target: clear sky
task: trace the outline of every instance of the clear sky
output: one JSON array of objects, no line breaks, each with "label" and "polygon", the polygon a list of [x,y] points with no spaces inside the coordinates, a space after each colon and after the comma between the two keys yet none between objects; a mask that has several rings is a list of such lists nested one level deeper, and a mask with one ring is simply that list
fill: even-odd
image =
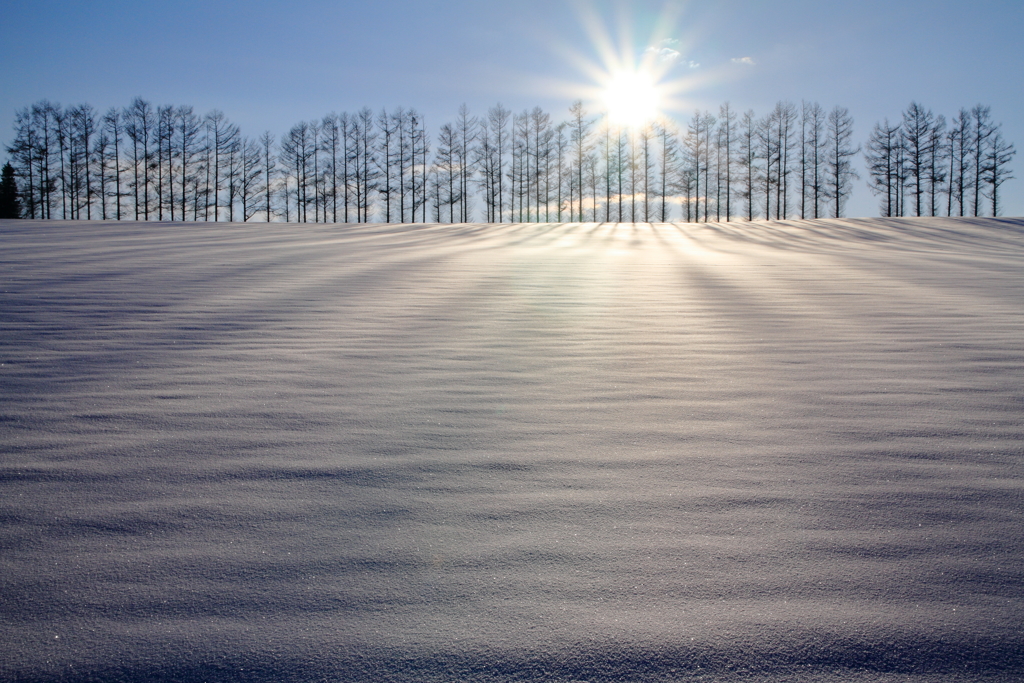
[{"label": "clear sky", "polygon": [[[596,114],[596,82],[611,60],[633,60],[650,47],[671,49],[672,66],[663,79],[677,85],[672,103],[681,122],[697,108],[716,111],[722,102],[763,115],[779,100],[847,106],[854,117],[856,141],[863,144],[876,120],[897,119],[912,99],[950,118],[959,108],[988,103],[1008,140],[1022,150],[1012,165],[1018,178],[1003,185],[1004,215],[1024,215],[1024,55],[1024,2],[1020,0],[893,0],[748,2],[741,0],[661,1],[517,0],[509,3],[480,0],[378,0],[362,3],[315,0],[182,0],[175,2],[5,0],[3,11],[3,66],[0,70],[0,143],[10,143],[15,110],[45,98],[65,105],[89,102],[99,111],[128,104],[137,94],[157,104],[191,104],[200,112],[219,108],[249,136],[269,129],[279,136],[299,121],[362,108],[413,106],[426,115],[430,130],[454,118],[460,103],[480,114],[499,101],[515,111],[539,105],[559,120],[575,97],[588,98]],[[877,215],[877,200],[858,182],[846,215]]]}]

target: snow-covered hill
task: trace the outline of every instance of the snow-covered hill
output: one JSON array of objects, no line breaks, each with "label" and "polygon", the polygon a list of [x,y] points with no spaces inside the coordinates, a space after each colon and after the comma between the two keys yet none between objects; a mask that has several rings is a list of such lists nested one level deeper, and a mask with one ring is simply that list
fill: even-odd
[{"label": "snow-covered hill", "polygon": [[849,681],[1018,680],[1024,669],[1024,219],[856,219],[738,224],[342,225],[0,222],[0,678],[12,681],[160,680],[530,681],[725,680]]}]

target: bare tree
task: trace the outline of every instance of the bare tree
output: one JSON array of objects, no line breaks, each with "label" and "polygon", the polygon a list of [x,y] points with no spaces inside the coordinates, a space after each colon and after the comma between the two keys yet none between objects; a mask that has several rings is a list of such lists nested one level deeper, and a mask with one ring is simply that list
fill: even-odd
[{"label": "bare tree", "polygon": [[603,176],[605,189],[604,222],[610,222],[611,218],[612,192],[612,180],[613,172],[611,135],[612,125],[610,119],[606,116],[601,127],[601,132],[599,136],[601,153],[604,159],[603,169],[604,171]]},{"label": "bare tree", "polygon": [[851,191],[852,179],[859,177],[851,165],[851,158],[860,152],[860,147],[851,147],[853,120],[847,108],[836,106],[829,114],[827,128],[828,149],[829,153],[826,165],[828,176],[827,185],[829,193],[834,203],[834,217],[839,218],[842,214],[843,205]]},{"label": "bare tree", "polygon": [[[183,221],[187,212],[189,189],[194,193],[198,190],[196,171],[197,159],[200,154],[200,135],[203,129],[202,121],[199,116],[195,114],[191,106],[179,106],[174,111],[174,146],[177,151],[179,166],[180,190],[180,214]],[[193,197],[193,207],[195,207],[195,197]]]},{"label": "bare tree", "polygon": [[569,140],[566,134],[568,127],[568,122],[561,122],[554,128],[554,146],[556,177],[556,221],[561,222],[565,203],[565,184],[567,177],[566,161],[569,153]]},{"label": "bare tree", "polygon": [[71,118],[67,110],[62,109],[55,105],[52,111],[52,141],[48,144],[55,146],[58,167],[53,170],[59,174],[61,198],[61,215],[63,219],[75,219],[73,172],[74,168],[72,161],[73,147],[73,127]]},{"label": "bare tree", "polygon": [[67,217],[73,219],[78,219],[77,204],[79,200],[79,194],[76,182],[78,178],[78,170],[76,166],[76,158],[77,152],[75,124],[72,115],[73,107],[70,106],[56,113],[56,119],[57,125],[55,130],[62,160],[61,169],[62,194],[66,195]]},{"label": "bare tree", "polygon": [[946,180],[946,176],[944,163],[947,151],[943,143],[945,133],[946,121],[944,116],[937,115],[928,131],[927,179],[929,198],[929,215],[934,216],[938,215],[937,199]]},{"label": "bare tree", "polygon": [[552,139],[551,116],[539,107],[535,107],[531,112],[530,116],[531,132],[533,136],[533,149],[534,169],[533,175],[534,189],[535,213],[537,220],[541,221],[541,211],[543,205],[546,219],[549,213],[548,205],[550,200],[549,195],[550,186],[548,177],[549,165],[548,161],[550,156]]},{"label": "bare tree", "polygon": [[274,182],[277,176],[276,169],[276,160],[277,156],[274,152],[275,142],[274,135],[270,131],[266,131],[259,137],[259,148],[262,159],[261,168],[263,175],[262,187],[263,191],[262,202],[258,210],[264,213],[266,222],[271,222],[273,215],[273,192]]},{"label": "bare tree", "polygon": [[739,194],[746,203],[746,217],[747,221],[753,221],[756,212],[755,205],[755,192],[760,180],[757,163],[759,144],[759,126],[753,110],[748,110],[743,115],[739,124],[739,144],[738,159],[739,167],[742,178],[742,189]]},{"label": "bare tree", "polygon": [[344,112],[339,117],[339,128],[341,133],[342,147],[342,167],[341,171],[344,214],[344,223],[349,222],[351,200],[354,187],[354,167],[357,150],[357,121]]},{"label": "bare tree", "polygon": [[395,115],[390,115],[382,108],[376,119],[380,147],[376,156],[377,166],[380,173],[381,181],[379,192],[384,202],[384,221],[390,224],[392,217],[392,201],[397,188],[392,185],[396,178],[394,167],[396,162],[400,157],[399,153],[394,150],[400,123]]},{"label": "bare tree", "polygon": [[491,223],[497,222],[495,218],[495,209],[497,201],[495,191],[496,184],[494,176],[496,163],[496,156],[492,139],[489,119],[482,119],[478,129],[478,143],[475,149],[474,163],[480,172],[478,184],[483,195],[486,222]]},{"label": "bare tree", "polygon": [[979,216],[981,212],[981,194],[986,169],[985,165],[989,150],[990,139],[995,132],[995,127],[992,123],[990,107],[978,104],[971,111],[971,150],[973,162],[973,175],[971,181],[974,196],[972,207],[974,216]]},{"label": "bare tree", "polygon": [[70,218],[82,220],[82,208],[85,207],[88,214],[91,195],[89,146],[94,128],[92,120],[92,109],[87,105],[69,106],[65,111],[62,118],[64,129],[63,135],[67,157],[67,183],[69,198]]},{"label": "bare tree", "polygon": [[774,133],[777,126],[776,121],[778,113],[777,109],[770,112],[758,122],[758,140],[759,144],[757,156],[765,161],[762,177],[762,186],[764,198],[764,212],[766,220],[770,220],[773,194],[779,183],[778,169],[781,159],[781,155],[778,148],[778,141]]},{"label": "bare tree", "polygon": [[[294,193],[296,212],[296,222],[308,222],[308,207],[313,200],[314,187],[313,158],[315,148],[310,127],[307,122],[300,122],[292,127],[288,134],[281,142],[281,156],[282,162],[295,183]],[[372,125],[372,117],[369,123]]]},{"label": "bare tree", "polygon": [[101,220],[107,220],[107,198],[109,193],[112,165],[112,147],[110,138],[101,122],[92,152],[96,160],[96,170],[98,177],[97,195],[99,202],[100,216]]},{"label": "bare tree", "polygon": [[[711,131],[715,124],[716,120],[709,112],[701,113],[696,111],[690,122],[687,132],[686,143],[687,152],[692,160],[694,185],[693,190],[693,201],[695,209],[694,217],[699,223],[700,219],[701,200],[703,197],[704,211],[704,221],[708,221],[710,191]],[[702,195],[701,189],[702,178],[704,190]]]},{"label": "bare tree", "polygon": [[[435,173],[438,179],[437,194],[435,198],[435,210],[439,222],[441,217],[441,207],[448,206],[448,223],[455,223],[455,206],[460,200],[459,168],[457,164],[459,139],[457,131],[448,123],[441,126],[435,158]],[[445,195],[441,194],[442,187],[446,190]]]},{"label": "bare tree", "polygon": [[795,105],[790,102],[783,102],[776,106],[780,108],[779,118],[780,129],[779,134],[779,149],[781,157],[779,166],[781,195],[776,204],[777,212],[781,209],[781,218],[785,220],[788,216],[790,179],[793,172],[793,165],[792,154],[799,141],[794,139],[796,127],[797,113]]},{"label": "bare tree", "polygon": [[651,211],[650,192],[651,178],[654,167],[654,158],[652,152],[653,137],[654,133],[649,125],[644,127],[639,131],[640,153],[640,163],[642,170],[643,199],[642,206],[642,216],[644,222],[651,222],[652,209]]},{"label": "bare tree", "polygon": [[413,142],[412,153],[414,169],[418,167],[419,173],[413,176],[413,220],[415,220],[417,206],[422,208],[422,221],[427,222],[428,163],[427,159],[430,149],[430,142],[423,119],[415,110],[411,110],[411,121],[413,133]]},{"label": "bare tree", "polygon": [[68,218],[64,155],[66,144],[65,128],[67,119],[59,105],[44,100],[31,108],[31,120],[36,132],[33,156],[37,165],[36,179],[39,184],[39,218],[52,219],[58,178],[61,185],[62,218]]},{"label": "bare tree", "polygon": [[[717,160],[713,152],[713,142],[715,135],[717,120],[710,112],[705,112],[704,116],[705,120],[703,128],[704,140],[703,147],[705,151],[706,161],[704,172],[705,201],[704,202],[704,222],[708,222],[710,218],[711,181],[713,170],[713,164],[715,177],[717,177]],[[718,210],[716,200],[716,213]]]},{"label": "bare tree", "polygon": [[669,182],[677,176],[679,160],[677,141],[675,133],[669,126],[668,121],[660,121],[656,128],[655,132],[660,142],[660,169],[658,195],[660,202],[659,221],[664,222],[669,220],[670,210],[667,201],[670,193],[675,189],[675,181]]},{"label": "bare tree", "polygon": [[883,197],[880,201],[880,213],[887,218],[896,215],[898,190],[900,176],[898,167],[899,149],[901,142],[900,124],[892,126],[886,118],[883,124],[876,123],[868,142],[864,153],[870,179],[868,184],[872,192]]},{"label": "bare tree", "polygon": [[375,159],[377,134],[372,124],[373,115],[369,107],[364,107],[357,115],[358,130],[357,153],[356,186],[357,212],[361,217],[361,222],[369,222],[373,209],[372,205],[373,195],[379,188],[378,184],[379,174],[376,170],[377,163]]},{"label": "bare tree", "polygon": [[635,129],[629,128],[626,132],[626,136],[628,147],[628,164],[627,166],[629,177],[630,215],[630,222],[636,223],[637,171],[638,171],[637,144],[637,135]]},{"label": "bare tree", "polygon": [[321,210],[324,205],[325,198],[324,187],[324,178],[320,171],[321,153],[321,126],[319,121],[311,120],[308,125],[310,134],[310,147],[311,169],[309,180],[311,188],[310,193],[310,199],[314,206],[314,222],[320,223],[321,219]]},{"label": "bare tree", "polygon": [[528,151],[528,113],[524,110],[520,115],[513,114],[511,120],[510,161],[509,178],[512,221],[523,222],[525,187],[525,157]]},{"label": "bare tree", "polygon": [[789,180],[793,170],[792,165],[791,154],[795,146],[794,135],[797,116],[795,106],[788,102],[779,102],[763,121],[761,127],[761,156],[766,161],[764,181],[766,218],[771,218],[771,200],[774,193],[775,220],[784,219],[788,216],[789,194]]},{"label": "bare tree", "polygon": [[809,157],[809,178],[813,209],[813,218],[818,218],[822,215],[824,201],[829,198],[825,185],[825,173],[824,166],[827,155],[828,136],[826,132],[827,126],[827,119],[824,109],[816,102],[810,106],[808,113],[807,142]]},{"label": "bare tree", "polygon": [[[327,210],[330,209],[331,217],[330,222],[338,222],[338,195],[339,161],[343,153],[342,141],[338,115],[333,112],[324,117],[321,124],[322,138],[322,150],[324,154],[325,170],[325,190],[326,200],[324,209],[326,221]],[[269,185],[269,178],[264,182]]]},{"label": "bare tree", "polygon": [[470,186],[475,171],[473,167],[471,149],[476,139],[478,119],[470,115],[468,107],[463,103],[459,109],[456,121],[455,128],[457,135],[456,156],[459,172],[459,186],[460,222],[468,222],[470,218]]},{"label": "bare tree", "polygon": [[[583,210],[583,183],[584,163],[590,147],[589,135],[593,122],[588,116],[581,100],[576,100],[570,108],[571,143],[574,151],[574,164],[578,182],[578,188],[579,210],[577,214],[580,221],[584,221]],[[571,199],[570,200],[570,217],[572,216]]]},{"label": "bare tree", "polygon": [[479,185],[483,194],[485,209],[485,221],[496,223],[502,220],[501,197],[504,171],[502,155],[498,145],[499,138],[504,139],[508,131],[498,131],[495,127],[499,123],[494,116],[495,111],[492,107],[487,118],[480,121],[474,155],[474,163],[480,173]]},{"label": "bare tree", "polygon": [[262,142],[243,138],[240,145],[240,188],[239,197],[241,201],[242,219],[245,223],[263,208],[259,200],[266,191],[263,184],[264,172],[263,164],[264,156]]},{"label": "bare tree", "polygon": [[149,146],[154,120],[154,113],[151,105],[140,97],[136,97],[124,112],[125,132],[132,144],[132,165],[135,212],[135,220],[140,220],[140,215],[149,220],[150,210],[149,197],[151,156]]},{"label": "bare tree", "polygon": [[799,212],[801,220],[806,218],[808,179],[809,175],[808,132],[808,123],[809,103],[803,100],[801,104],[800,127],[800,139],[799,143],[800,149],[800,197]]},{"label": "bare tree", "polygon": [[198,147],[198,154],[196,160],[196,171],[192,183],[192,212],[194,221],[198,221],[201,213],[204,221],[209,220],[210,199],[212,194],[211,187],[211,177],[213,156],[210,141],[208,121],[203,120],[201,124],[202,128],[202,137]]},{"label": "bare tree", "polygon": [[733,153],[733,141],[735,136],[736,114],[731,109],[730,103],[726,102],[720,108],[719,123],[718,146],[723,155],[718,167],[719,171],[719,185],[725,189],[725,211],[726,221],[730,221],[732,216],[731,204],[732,184],[732,169],[734,164]]},{"label": "bare tree", "polygon": [[696,168],[691,158],[688,161],[680,166],[679,185],[682,192],[681,205],[681,212],[685,217],[686,222],[690,222],[699,221],[697,196],[696,191],[696,181],[697,177]]},{"label": "bare tree", "polygon": [[947,137],[948,156],[950,161],[949,176],[949,182],[947,186],[947,216],[953,216],[953,201],[957,201],[959,216],[963,216],[966,196],[969,186],[969,159],[971,155],[971,113],[965,109],[961,109],[952,121]]},{"label": "bare tree", "polygon": [[403,108],[399,108],[395,115],[397,123],[397,156],[396,165],[398,186],[397,190],[399,222],[406,223],[406,198],[408,182],[407,176],[410,169],[410,156],[409,151],[411,140],[411,135],[408,129],[409,117],[407,113]]},{"label": "bare tree", "polygon": [[505,175],[505,159],[508,142],[508,133],[507,128],[511,112],[500,103],[488,110],[488,121],[493,141],[495,157],[494,180],[497,203],[496,217],[498,223],[503,221],[505,206],[504,179]]},{"label": "bare tree", "polygon": [[207,144],[210,150],[211,162],[210,172],[212,180],[211,184],[213,216],[215,222],[219,220],[220,198],[221,191],[225,189],[225,162],[228,156],[236,150],[238,144],[239,128],[230,122],[220,110],[212,110],[206,117]]},{"label": "bare tree", "polygon": [[599,183],[598,155],[592,151],[586,155],[585,164],[585,172],[584,176],[586,185],[584,193],[585,198],[588,189],[591,198],[590,221],[598,221],[598,213],[597,191]]},{"label": "bare tree", "polygon": [[999,188],[1007,180],[1013,178],[1012,171],[1008,166],[1016,152],[1013,144],[1006,142],[1003,138],[998,126],[996,126],[986,155],[983,178],[989,188],[989,197],[991,201],[991,211],[993,216],[998,216],[1000,211],[999,196]]},{"label": "bare tree", "polygon": [[922,198],[925,192],[927,177],[928,159],[930,152],[931,136],[930,132],[934,122],[934,114],[920,105],[916,102],[912,102],[904,113],[901,130],[906,151],[907,170],[909,175],[909,179],[913,185],[914,209],[916,216],[922,216]]},{"label": "bare tree", "polygon": [[32,111],[27,108],[15,113],[15,140],[6,149],[12,163],[12,172],[16,179],[20,179],[21,186],[16,193],[22,204],[19,208],[19,216],[29,218],[37,218],[37,212],[44,215],[44,193],[36,164],[40,156],[39,132],[33,119]]},{"label": "bare tree", "polygon": [[175,110],[173,106],[168,105],[158,107],[156,116],[153,142],[156,148],[156,174],[157,210],[158,220],[163,220],[165,208],[169,209],[170,220],[174,221],[174,169],[175,147],[173,143],[175,128]]},{"label": "bare tree", "polygon": [[224,192],[225,198],[224,205],[227,210],[227,219],[230,223],[235,221],[235,207],[241,196],[243,166],[242,159],[242,146],[245,140],[239,139],[236,143],[226,150],[222,162],[222,167],[224,171]]},{"label": "bare tree", "polygon": [[622,222],[625,216],[623,203],[624,203],[625,190],[623,185],[626,172],[629,167],[627,147],[627,138],[628,134],[624,128],[618,127],[615,131],[615,141],[614,172],[616,179],[617,221]]},{"label": "bare tree", "polygon": [[[818,102],[810,103],[804,101],[801,108],[800,157],[800,218],[808,218],[809,213],[819,218],[822,199],[824,198],[822,165],[825,157],[824,148],[826,141],[825,131],[826,117],[824,110]],[[808,202],[811,206],[809,212]]]}]

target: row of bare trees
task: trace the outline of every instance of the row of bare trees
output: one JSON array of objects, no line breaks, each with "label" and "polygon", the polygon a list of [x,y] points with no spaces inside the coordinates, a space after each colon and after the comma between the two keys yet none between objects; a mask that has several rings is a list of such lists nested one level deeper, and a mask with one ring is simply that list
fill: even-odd
[{"label": "row of bare trees", "polygon": [[888,119],[875,124],[865,151],[871,190],[880,197],[880,212],[883,216],[926,215],[982,215],[988,207],[992,216],[1000,213],[999,191],[1004,182],[1013,177],[1009,164],[1015,154],[1015,147],[1003,138],[1000,125],[994,123],[988,106],[978,105],[969,110],[961,109],[948,125],[944,115],[937,114],[913,101],[904,112],[900,121],[892,125]]},{"label": "row of bare trees", "polygon": [[850,161],[860,150],[852,144],[853,122],[846,108],[837,107],[827,114],[821,105],[780,103],[766,116],[758,119],[752,110],[738,117],[727,102],[716,115],[697,111],[681,131],[667,120],[637,129],[616,127],[588,115],[580,101],[571,106],[568,119],[557,123],[539,107],[516,114],[497,104],[482,117],[471,117],[463,106],[456,123],[443,125],[439,136],[431,198],[434,220],[468,220],[468,190],[474,177],[487,222],[587,220],[624,221],[673,220],[677,206],[680,220],[697,221],[841,215],[857,175]]},{"label": "row of bare trees", "polygon": [[24,215],[31,218],[167,220],[217,220],[224,214],[232,220],[241,197],[242,219],[251,217],[250,204],[253,195],[250,181],[256,143],[241,137],[238,129],[217,110],[201,118],[191,107],[155,107],[138,97],[126,109],[111,109],[100,117],[88,104],[64,108],[44,100],[16,114],[14,143],[7,148],[20,180],[20,197]]},{"label": "row of bare trees", "polygon": [[[847,109],[838,106],[828,112],[816,103],[779,103],[762,118],[749,111],[739,114],[726,102],[716,113],[697,111],[681,128],[666,119],[641,128],[614,127],[575,101],[561,122],[539,107],[516,114],[499,104],[477,117],[463,104],[454,121],[442,124],[432,142],[422,117],[415,109],[361,110],[298,123],[278,140],[270,131],[249,139],[219,110],[200,116],[189,106],[158,106],[137,97],[129,106],[99,115],[87,104],[63,108],[44,100],[16,113],[14,142],[7,148],[17,180],[22,216],[36,218],[220,221],[357,222],[577,221],[705,221],[840,217],[857,175],[851,162],[861,149],[853,144],[853,121]],[[962,111],[947,132],[944,121],[913,103],[899,125],[877,124],[865,151],[872,190],[883,195],[883,215],[901,215],[912,198],[915,215],[935,214],[944,195],[947,213],[983,210],[981,198],[989,199],[992,214],[999,213],[998,188],[1009,176],[1013,147],[1005,143],[986,106]]]},{"label": "row of bare trees", "polygon": [[817,103],[802,103],[799,108],[791,102],[780,102],[767,114],[759,119],[751,110],[739,115],[727,103],[721,106],[717,117],[708,112],[697,112],[690,120],[682,138],[680,171],[684,219],[707,220],[732,220],[737,215],[744,220],[765,219],[837,217],[841,215],[852,190],[852,180],[858,177],[850,162],[860,149],[852,145],[853,121],[847,109],[837,106],[828,113]]}]

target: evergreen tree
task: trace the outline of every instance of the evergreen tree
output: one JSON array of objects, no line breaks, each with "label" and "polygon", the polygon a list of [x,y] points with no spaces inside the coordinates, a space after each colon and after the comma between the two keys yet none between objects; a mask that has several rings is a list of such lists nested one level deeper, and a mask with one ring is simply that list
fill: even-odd
[{"label": "evergreen tree", "polygon": [[0,173],[0,219],[15,219],[21,217],[21,211],[19,194],[13,166],[8,161],[3,167]]}]

